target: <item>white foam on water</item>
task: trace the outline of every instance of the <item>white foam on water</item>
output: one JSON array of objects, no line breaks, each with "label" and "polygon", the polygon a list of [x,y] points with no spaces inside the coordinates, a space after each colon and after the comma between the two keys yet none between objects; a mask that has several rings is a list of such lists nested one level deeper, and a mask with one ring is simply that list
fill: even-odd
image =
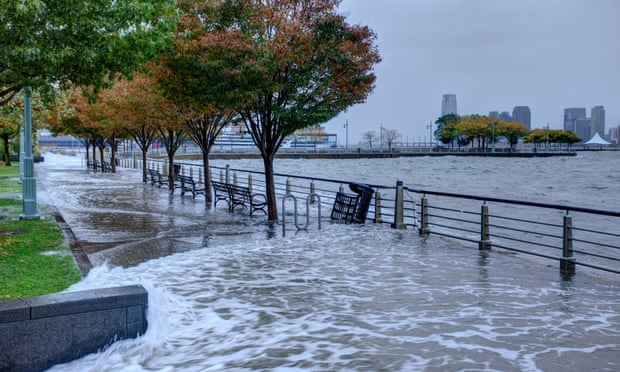
[{"label": "white foam on water", "polygon": [[478,257],[477,250],[449,246],[439,241],[422,241],[412,232],[401,232],[377,226],[328,225],[322,230],[266,240],[261,236],[249,236],[245,242],[220,245],[152,260],[131,268],[100,266],[70,290],[140,283],[149,291],[148,331],[138,339],[116,342],[104,351],[52,369],[56,371],[237,370],[417,370],[425,368],[447,370],[533,370],[561,354],[564,361],[584,357],[590,350],[599,351],[606,366],[620,366],[618,357],[601,351],[616,347],[620,334],[620,305],[616,284],[578,279],[568,285],[559,279],[556,269],[532,266],[515,257],[491,254],[486,260]]}]

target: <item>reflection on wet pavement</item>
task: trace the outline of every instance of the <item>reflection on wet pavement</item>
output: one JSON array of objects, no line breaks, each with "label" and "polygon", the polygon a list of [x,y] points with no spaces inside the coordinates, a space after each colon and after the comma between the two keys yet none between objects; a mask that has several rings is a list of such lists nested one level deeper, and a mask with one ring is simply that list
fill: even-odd
[{"label": "reflection on wet pavement", "polygon": [[80,158],[46,154],[46,163],[37,166],[36,175],[39,186],[41,209],[55,207],[73,231],[79,244],[95,266],[105,263],[116,266],[134,266],[148,260],[176,253],[194,250],[217,244],[246,241],[256,234],[263,238],[272,234],[262,215],[250,217],[242,213],[230,214],[224,206],[217,209],[207,208],[203,196],[193,199],[189,196],[171,195],[167,189],[141,183],[141,174],[135,170],[121,169],[115,174],[92,173],[82,166]]}]

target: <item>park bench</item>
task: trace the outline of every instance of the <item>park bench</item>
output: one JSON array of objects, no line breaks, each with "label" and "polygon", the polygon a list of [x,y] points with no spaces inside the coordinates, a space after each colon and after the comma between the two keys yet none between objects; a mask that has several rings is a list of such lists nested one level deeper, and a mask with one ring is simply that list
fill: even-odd
[{"label": "park bench", "polygon": [[181,188],[181,195],[183,195],[187,192],[191,192],[193,198],[200,194],[205,195],[205,188],[200,186],[194,181],[192,177],[181,175],[179,174],[175,176],[175,188]]},{"label": "park bench", "polygon": [[265,208],[267,204],[264,194],[252,193],[248,187],[241,186],[214,181],[212,182],[214,193],[216,207],[218,201],[223,200],[227,203],[229,211],[233,212],[236,207],[240,206],[244,208],[248,206],[250,216],[252,216],[254,212],[259,210],[266,214]]},{"label": "park bench", "polygon": [[148,176],[150,177],[151,183],[153,185],[157,184],[158,187],[161,187],[162,183],[164,185],[168,185],[168,181],[158,170],[152,169],[147,169]]},{"label": "park bench", "polygon": [[226,183],[219,182],[215,181],[212,181],[212,185],[214,193],[214,206],[216,207],[218,202],[221,201],[225,201],[230,209],[229,197],[229,193],[228,188]]}]

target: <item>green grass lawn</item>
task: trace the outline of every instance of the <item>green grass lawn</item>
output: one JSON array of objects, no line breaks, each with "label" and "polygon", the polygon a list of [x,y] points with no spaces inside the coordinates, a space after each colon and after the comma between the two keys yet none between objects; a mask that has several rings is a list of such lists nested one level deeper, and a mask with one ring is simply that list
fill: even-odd
[{"label": "green grass lawn", "polygon": [[10,299],[41,295],[57,292],[65,289],[70,285],[80,280],[81,274],[70,250],[64,243],[64,236],[54,219],[49,216],[44,216],[39,220],[19,220],[19,215],[22,210],[22,201],[18,198],[21,192],[21,185],[19,185],[19,167],[8,167],[0,166],[0,300]]}]

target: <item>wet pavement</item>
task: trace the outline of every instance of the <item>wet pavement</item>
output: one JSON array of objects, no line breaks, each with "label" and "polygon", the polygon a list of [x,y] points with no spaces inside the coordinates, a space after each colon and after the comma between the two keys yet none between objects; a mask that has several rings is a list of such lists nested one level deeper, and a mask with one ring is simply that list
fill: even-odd
[{"label": "wet pavement", "polygon": [[57,218],[69,233],[70,243],[79,258],[81,250],[85,253],[92,265],[97,266],[106,263],[113,266],[134,266],[151,259],[210,246],[264,238],[274,233],[265,223],[265,217],[261,215],[250,217],[243,213],[229,213],[222,202],[216,209],[207,207],[203,196],[192,199],[191,195],[170,194],[168,189],[141,183],[141,172],[131,169],[119,168],[117,173],[96,173],[86,169],[81,158],[46,153],[44,163],[38,164],[35,170],[37,182],[39,207],[44,214],[58,214]]}]

